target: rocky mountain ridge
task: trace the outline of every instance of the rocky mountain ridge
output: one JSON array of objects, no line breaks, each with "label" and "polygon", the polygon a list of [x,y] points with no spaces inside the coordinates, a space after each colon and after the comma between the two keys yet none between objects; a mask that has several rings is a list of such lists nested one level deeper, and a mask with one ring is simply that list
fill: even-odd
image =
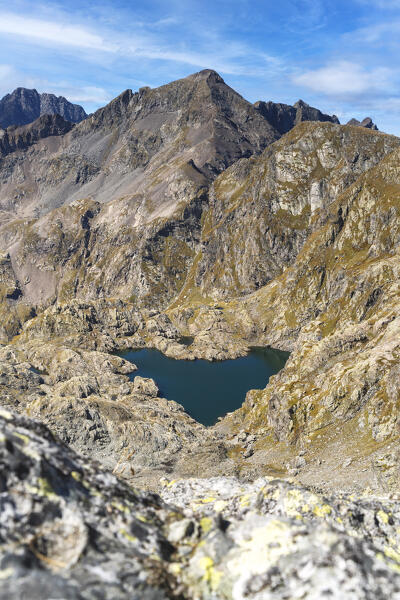
[{"label": "rocky mountain ridge", "polygon": [[[327,590],[332,598],[400,598],[399,563],[399,351],[400,139],[359,123],[343,125],[303,103],[292,106],[247,102],[212,71],[206,70],[157,89],[129,90],[76,126],[55,115],[41,116],[35,123],[3,131],[0,141],[0,430],[0,515],[0,597],[105,598],[255,599],[320,598]],[[251,346],[268,345],[291,351],[287,364],[262,390],[250,390],[242,407],[208,428],[195,421],[175,401],[162,398],[156,380],[127,376],[137,368],[115,354],[127,348],[156,348],[171,358],[219,360],[244,356]]]},{"label": "rocky mountain ridge", "polygon": [[318,109],[312,107],[300,99],[293,106],[285,104],[279,103],[260,101],[256,102],[254,106],[275,129],[282,135],[290,131],[297,124],[304,121],[311,121],[330,122],[338,124],[340,123],[336,115],[331,116],[323,113]]},{"label": "rocky mountain ridge", "polygon": [[73,126],[71,122],[64,120],[59,114],[49,115],[46,114],[40,117],[30,124],[21,127],[11,126],[4,130],[0,130],[0,156],[3,157],[19,150],[25,150],[40,140],[44,138],[63,135],[69,132]]},{"label": "rocky mountain ridge", "polygon": [[[291,585],[302,585],[307,598],[318,588],[323,567],[317,561],[313,547],[324,543],[331,563],[348,560],[360,590],[361,575],[352,558],[357,549],[366,560],[380,552],[386,565],[383,580],[376,570],[364,593],[397,593],[397,541],[391,529],[398,527],[397,508],[372,499],[366,508],[361,496],[398,494],[398,456],[399,258],[399,139],[366,126],[344,125],[302,103],[295,107],[252,105],[225,84],[219,75],[209,69],[156,89],[129,90],[79,124],[71,125],[58,116],[43,116],[31,125],[5,130],[0,141],[0,403],[11,415],[4,419],[29,439],[32,426],[25,415],[40,420],[91,464],[93,458],[130,484],[160,491],[168,502],[176,503],[198,532],[204,518],[213,520],[205,554],[192,539],[193,562],[171,554],[161,558],[163,574],[147,597],[173,597],[170,586],[185,598],[286,598]],[[209,429],[197,423],[176,403],[161,397],[156,381],[127,375],[136,368],[114,354],[126,348],[156,348],[173,358],[221,360],[245,355],[250,346],[267,345],[291,351],[286,367],[261,390],[249,390],[244,405]],[[283,531],[295,553],[300,534],[293,520],[303,519],[311,544],[300,542],[310,564],[319,564],[310,580],[289,567],[285,553],[265,564],[290,583],[271,588],[275,575],[261,567],[248,580],[238,566],[243,557],[243,539],[223,530],[222,522],[232,519],[241,532],[242,513],[227,512],[225,502],[236,507],[245,493],[252,509],[245,526],[255,533],[247,552],[254,558],[259,520],[268,529],[278,495],[282,497],[278,539]],[[47,538],[29,529],[36,561],[22,577],[42,578],[44,565],[58,559]],[[164,533],[169,510],[154,500],[160,518],[152,532],[151,553],[167,542],[187,550],[175,523],[171,536]],[[348,511],[363,514],[368,526],[353,549],[350,519],[340,531],[334,528]],[[73,599],[81,575],[79,543],[67,570]],[[269,476],[294,477],[309,489],[287,482],[254,484],[256,479]],[[357,507],[348,498],[326,502],[310,495],[355,493]],[[368,545],[369,527],[379,522],[379,548]],[[115,593],[126,594],[114,564]],[[93,558],[95,552],[84,534],[77,536]],[[281,136],[287,114],[297,123]],[[325,531],[311,523],[323,511]],[[121,535],[109,532],[123,554]],[[274,110],[275,126],[262,114]],[[337,590],[348,581],[335,575]],[[75,527],[86,532],[87,517]],[[119,497],[131,497],[116,484]],[[63,485],[73,487],[70,471]],[[184,482],[192,477],[218,479]],[[33,501],[41,507],[45,493]],[[258,510],[267,496],[269,507]],[[10,571],[6,585],[15,585]],[[165,477],[184,481],[167,484]]]},{"label": "rocky mountain ridge", "polygon": [[369,129],[378,130],[378,128],[375,123],[374,123],[370,117],[365,117],[361,122],[358,120],[354,118],[348,121],[348,125],[365,127]]},{"label": "rocky mountain ridge", "polygon": [[45,93],[40,94],[34,89],[30,89],[19,87],[9,94],[0,99],[0,127],[5,129],[11,126],[23,126],[31,123],[43,115],[50,115],[57,114],[64,118],[67,122],[77,123],[85,119],[87,115],[83,108],[77,104],[73,104],[62,96],[57,97],[53,94]]}]

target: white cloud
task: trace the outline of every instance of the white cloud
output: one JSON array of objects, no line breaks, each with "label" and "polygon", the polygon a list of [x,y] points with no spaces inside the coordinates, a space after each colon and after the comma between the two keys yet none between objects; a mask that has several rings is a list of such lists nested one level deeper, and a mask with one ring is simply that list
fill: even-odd
[{"label": "white cloud", "polygon": [[24,85],[25,79],[21,79],[15,69],[11,65],[5,64],[0,64],[0,98],[6,94],[10,92],[19,85]]},{"label": "white cloud", "polygon": [[51,44],[81,48],[109,51],[113,51],[117,48],[103,39],[100,35],[93,33],[81,26],[76,26],[61,22],[49,21],[33,18],[29,18],[9,13],[0,13],[0,32],[3,33],[31,38],[37,41]]},{"label": "white cloud", "polygon": [[352,44],[360,44],[366,46],[380,42],[381,42],[386,46],[394,42],[398,44],[400,32],[400,20],[396,19],[391,20],[369,25],[368,27],[363,27],[343,36],[344,39]]},{"label": "white cloud", "polygon": [[8,78],[12,75],[13,71],[13,70],[12,66],[5,64],[0,64],[0,80],[6,79]]},{"label": "white cloud", "polygon": [[293,82],[298,85],[303,86],[315,92],[333,96],[356,96],[377,89],[388,86],[390,81],[391,71],[386,68],[376,68],[369,71],[357,64],[346,61],[342,61],[314,70],[310,70],[293,77]]},{"label": "white cloud", "polygon": [[395,10],[400,8],[400,0],[359,0],[357,1],[361,4],[368,5],[372,5],[373,8],[377,8],[389,10]]},{"label": "white cloud", "polygon": [[5,64],[0,64],[0,98],[3,97],[7,93],[11,91],[10,87],[15,81],[15,73],[13,67],[9,65]]},{"label": "white cloud", "polygon": [[[53,47],[68,47],[70,51],[97,50],[87,55],[81,54],[82,59],[104,62],[104,54],[96,51],[102,51],[115,56],[129,57],[172,62],[190,65],[196,68],[213,68],[224,73],[234,75],[265,75],[268,67],[271,69],[279,64],[278,59],[260,51],[255,51],[247,45],[231,41],[210,30],[199,34],[187,43],[155,35],[152,29],[165,28],[178,22],[171,17],[148,25],[147,30],[142,22],[129,36],[109,29],[104,29],[100,32],[95,32],[80,24],[70,24],[64,15],[53,21],[0,12],[0,33],[24,37],[28,42]],[[210,35],[216,37],[210,41]]]},{"label": "white cloud", "polygon": [[65,96],[69,101],[77,103],[85,103],[106,104],[113,98],[104,88],[93,86],[84,86],[80,88],[72,87],[55,87],[50,84],[49,89],[53,89],[55,94]]}]

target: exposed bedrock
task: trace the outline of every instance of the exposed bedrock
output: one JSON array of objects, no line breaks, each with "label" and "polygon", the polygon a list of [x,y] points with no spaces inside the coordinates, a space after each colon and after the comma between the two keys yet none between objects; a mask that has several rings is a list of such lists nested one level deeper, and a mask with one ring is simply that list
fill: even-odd
[{"label": "exposed bedrock", "polygon": [[[398,488],[398,351],[399,139],[365,127],[342,126],[332,122],[300,122],[282,138],[257,109],[228,87],[215,72],[207,70],[154,90],[127,91],[68,132],[52,130],[0,159],[0,278],[1,404],[44,420],[65,442],[128,478],[156,487],[163,473],[180,476],[238,475],[248,480],[271,473],[296,476],[313,486],[353,490]],[[178,359],[206,358],[212,360],[243,356],[251,345],[270,345],[293,352],[285,368],[262,390],[250,390],[242,408],[208,429],[193,421],[178,404],[159,398],[156,381],[128,380],[126,363],[111,353],[128,348],[152,347]],[[194,339],[189,347],[183,341],[186,335]]]},{"label": "exposed bedrock", "polygon": [[159,600],[177,598],[184,600],[232,599],[241,600],[285,599],[301,593],[306,598],[317,598],[327,594],[332,598],[398,598],[400,593],[399,558],[399,501],[341,495],[325,497],[288,482],[265,478],[246,485],[233,478],[192,479],[175,482],[164,481],[162,497],[130,488],[92,460],[84,459],[54,438],[47,428],[37,422],[2,409],[0,415],[0,547],[1,599],[18,598],[66,600],[123,599]]}]

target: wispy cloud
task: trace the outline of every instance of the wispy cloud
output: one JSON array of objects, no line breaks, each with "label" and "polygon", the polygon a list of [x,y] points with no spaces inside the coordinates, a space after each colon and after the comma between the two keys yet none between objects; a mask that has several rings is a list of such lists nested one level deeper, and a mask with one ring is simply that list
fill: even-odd
[{"label": "wispy cloud", "polygon": [[4,64],[0,64],[0,81],[9,78],[13,72],[13,69],[11,65]]},{"label": "wispy cloud", "polygon": [[105,104],[112,100],[112,95],[103,88],[102,87],[90,86],[74,87],[67,84],[54,84],[50,83],[40,85],[41,90],[47,90],[51,89],[56,95],[60,95],[66,97],[72,102],[85,104],[88,103]]},{"label": "wispy cloud", "polygon": [[380,42],[386,45],[393,43],[400,44],[399,34],[400,36],[400,19],[393,19],[389,20],[384,20],[355,30],[343,37],[346,43],[359,44],[364,47]]},{"label": "wispy cloud", "polygon": [[400,0],[359,0],[357,1],[361,4],[372,6],[374,8],[376,8],[386,10],[396,10],[400,8]]},{"label": "wispy cloud", "polygon": [[[278,59],[263,52],[258,52],[245,44],[226,41],[217,43],[213,48],[200,47],[197,51],[192,48],[194,44],[190,45],[183,42],[177,45],[176,40],[165,43],[152,34],[151,29],[176,24],[177,20],[172,18],[163,19],[149,25],[149,31],[145,32],[142,22],[138,32],[132,32],[129,36],[113,31],[104,30],[101,34],[93,31],[81,25],[72,25],[62,20],[52,21],[33,18],[7,13],[0,13],[0,33],[26,38],[34,43],[49,45],[59,47],[65,46],[78,52],[82,50],[94,50],[102,52],[152,60],[176,62],[185,64],[200,68],[211,67],[224,73],[233,74],[249,74],[249,64],[260,73],[258,62],[278,65]],[[98,54],[97,58],[101,63],[102,57]],[[93,54],[89,59],[93,62]],[[245,59],[246,65],[241,64]]]},{"label": "wispy cloud", "polygon": [[346,61],[341,61],[314,70],[310,70],[293,77],[294,83],[305,87],[313,91],[337,97],[344,96],[356,96],[367,93],[372,93],[384,87],[388,88],[392,75],[392,71],[384,67],[369,70],[357,64]]},{"label": "wispy cloud", "polygon": [[99,35],[93,33],[81,26],[76,26],[61,22],[49,21],[21,16],[10,13],[0,13],[0,33],[25,37],[40,42],[48,44],[74,47],[108,51],[113,51],[117,49]]},{"label": "wispy cloud", "polygon": [[387,122],[397,123],[395,130],[400,133],[400,69],[397,58],[400,48],[400,0],[287,0],[259,2],[244,0],[170,0],[168,4],[159,0],[116,0],[98,0],[80,5],[77,0],[41,0],[35,3],[28,0],[0,0],[0,51],[7,65],[0,65],[0,95],[19,85],[60,94],[93,110],[128,87],[135,89],[144,85],[157,86],[203,68],[213,68],[221,73],[226,81],[251,101],[260,99],[293,102],[300,97],[328,112],[354,115],[365,109],[374,113],[386,110]]}]

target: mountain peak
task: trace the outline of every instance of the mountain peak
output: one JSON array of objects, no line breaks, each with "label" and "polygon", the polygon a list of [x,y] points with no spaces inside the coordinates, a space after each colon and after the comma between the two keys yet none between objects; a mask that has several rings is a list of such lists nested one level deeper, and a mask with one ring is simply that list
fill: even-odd
[{"label": "mountain peak", "polygon": [[37,90],[34,88],[30,89],[22,87],[17,87],[11,92],[10,96],[14,96],[22,94],[30,94],[34,95],[38,94]]},{"label": "mountain peak", "polygon": [[200,71],[192,74],[187,77],[187,79],[198,80],[210,80],[214,83],[225,83],[225,82],[221,76],[215,71],[211,69],[204,69]]},{"label": "mountain peak", "polygon": [[254,108],[282,135],[286,133],[290,130],[297,124],[303,121],[314,121],[331,122],[339,124],[338,118],[334,115],[330,116],[311,106],[302,100],[300,98],[293,106],[281,103],[259,101],[254,104]]},{"label": "mountain peak", "polygon": [[366,128],[377,131],[378,129],[377,125],[376,125],[370,117],[365,117],[361,122],[357,119],[353,118],[348,121],[347,125],[357,126]]},{"label": "mountain peak", "polygon": [[310,105],[302,100],[303,99],[299,99],[293,106],[296,108],[301,108],[310,107]]},{"label": "mountain peak", "polygon": [[31,123],[44,114],[59,114],[66,120],[73,123],[78,123],[87,117],[86,113],[82,107],[72,103],[62,96],[56,96],[50,93],[45,93],[39,94],[36,89],[29,89],[22,87],[17,87],[12,93],[5,96],[0,100],[0,127],[6,128],[12,125],[19,126],[26,125]]}]

